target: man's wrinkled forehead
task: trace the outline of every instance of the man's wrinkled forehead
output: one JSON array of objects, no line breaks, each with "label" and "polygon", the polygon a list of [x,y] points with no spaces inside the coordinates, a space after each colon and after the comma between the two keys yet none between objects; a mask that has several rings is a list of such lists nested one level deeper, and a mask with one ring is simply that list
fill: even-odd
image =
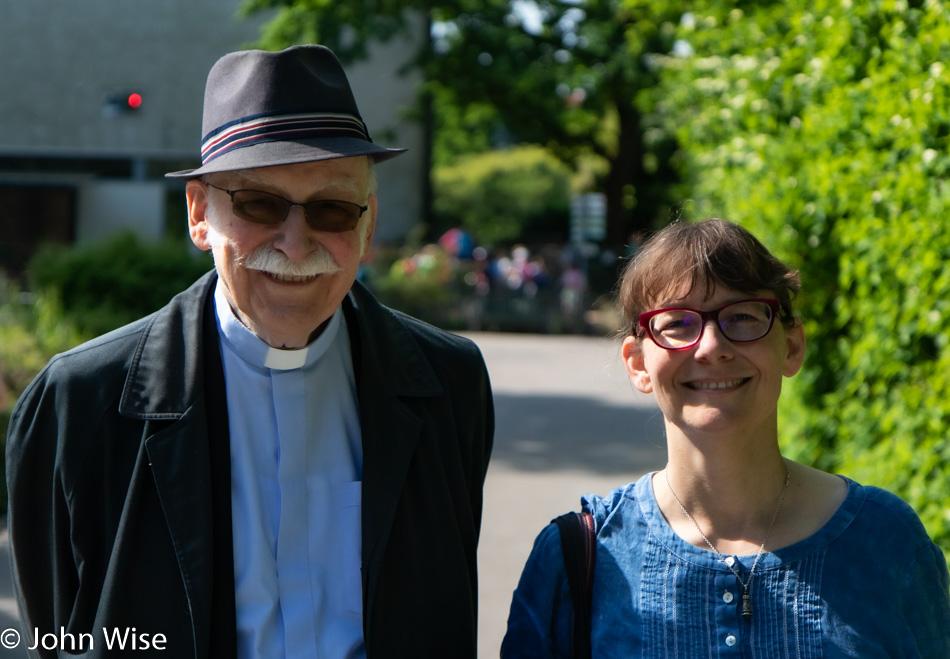
[{"label": "man's wrinkled forehead", "polygon": [[[334,190],[356,194],[363,194],[368,184],[369,170],[370,165],[365,157],[355,157],[278,166],[243,169],[208,175],[209,180],[216,182],[225,180],[232,189],[237,185],[269,190],[283,190],[290,181],[296,182],[305,181],[315,194],[325,190]],[[353,162],[358,160],[364,163],[364,167],[352,167]]]}]

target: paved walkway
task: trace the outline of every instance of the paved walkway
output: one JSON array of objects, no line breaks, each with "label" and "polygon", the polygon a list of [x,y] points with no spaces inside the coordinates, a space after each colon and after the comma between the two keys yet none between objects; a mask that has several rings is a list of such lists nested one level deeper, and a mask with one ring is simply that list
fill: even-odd
[{"label": "paved walkway", "polygon": [[666,457],[662,417],[652,398],[637,393],[629,382],[619,355],[619,342],[609,339],[484,333],[468,335],[481,347],[492,379],[496,414],[495,448],[485,487],[485,503],[479,554],[480,601],[479,634],[479,659],[497,657],[504,633],[511,596],[538,531],[556,515],[579,508],[580,495],[590,492],[604,494],[648,471],[663,467]]},{"label": "paved walkway", "polygon": [[[666,462],[661,416],[652,399],[633,391],[624,371],[617,342],[598,338],[479,333],[469,335],[481,348],[487,362],[495,395],[496,427],[495,447],[485,489],[485,502],[479,556],[480,584],[480,659],[498,656],[512,594],[537,532],[553,517],[578,507],[579,497],[588,491],[603,494]],[[0,643],[5,629],[19,629],[10,580],[7,532],[0,516]],[[19,658],[27,655],[0,647],[0,657]]]}]

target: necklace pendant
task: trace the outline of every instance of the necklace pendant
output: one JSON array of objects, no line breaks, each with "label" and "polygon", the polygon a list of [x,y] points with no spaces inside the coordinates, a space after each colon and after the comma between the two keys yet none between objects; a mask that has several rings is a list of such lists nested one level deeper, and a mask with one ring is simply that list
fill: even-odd
[{"label": "necklace pendant", "polygon": [[742,598],[741,614],[743,618],[748,620],[752,618],[752,613],[751,597],[748,591],[743,593]]}]

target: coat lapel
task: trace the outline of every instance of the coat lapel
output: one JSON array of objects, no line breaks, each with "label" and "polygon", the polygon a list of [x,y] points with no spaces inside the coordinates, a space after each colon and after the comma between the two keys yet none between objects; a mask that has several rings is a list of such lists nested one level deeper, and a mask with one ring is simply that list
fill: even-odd
[{"label": "coat lapel", "polygon": [[203,391],[204,375],[203,349],[217,346],[203,346],[202,337],[205,312],[215,280],[214,274],[209,274],[179,296],[153,318],[137,349],[120,404],[120,414],[145,420],[145,447],[151,471],[173,543],[186,591],[194,628],[196,648],[200,657],[208,647],[214,567],[213,556],[212,476],[208,437],[208,419]]},{"label": "coat lapel", "polygon": [[373,597],[399,501],[423,422],[404,400],[409,397],[438,396],[443,390],[423,352],[396,313],[382,306],[358,284],[353,287],[352,301],[356,308],[354,312],[349,297],[345,305],[356,365],[363,453],[362,510],[362,553],[364,609],[364,630],[370,628],[370,615],[373,610]]}]

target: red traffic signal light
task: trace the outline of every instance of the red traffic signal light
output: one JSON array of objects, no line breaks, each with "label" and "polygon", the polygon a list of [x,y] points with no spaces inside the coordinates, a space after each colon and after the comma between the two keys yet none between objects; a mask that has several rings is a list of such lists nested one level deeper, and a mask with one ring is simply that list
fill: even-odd
[{"label": "red traffic signal light", "polygon": [[143,104],[143,98],[140,93],[131,91],[118,91],[107,95],[105,99],[104,110],[108,115],[115,116],[121,114],[136,112],[140,110]]}]

